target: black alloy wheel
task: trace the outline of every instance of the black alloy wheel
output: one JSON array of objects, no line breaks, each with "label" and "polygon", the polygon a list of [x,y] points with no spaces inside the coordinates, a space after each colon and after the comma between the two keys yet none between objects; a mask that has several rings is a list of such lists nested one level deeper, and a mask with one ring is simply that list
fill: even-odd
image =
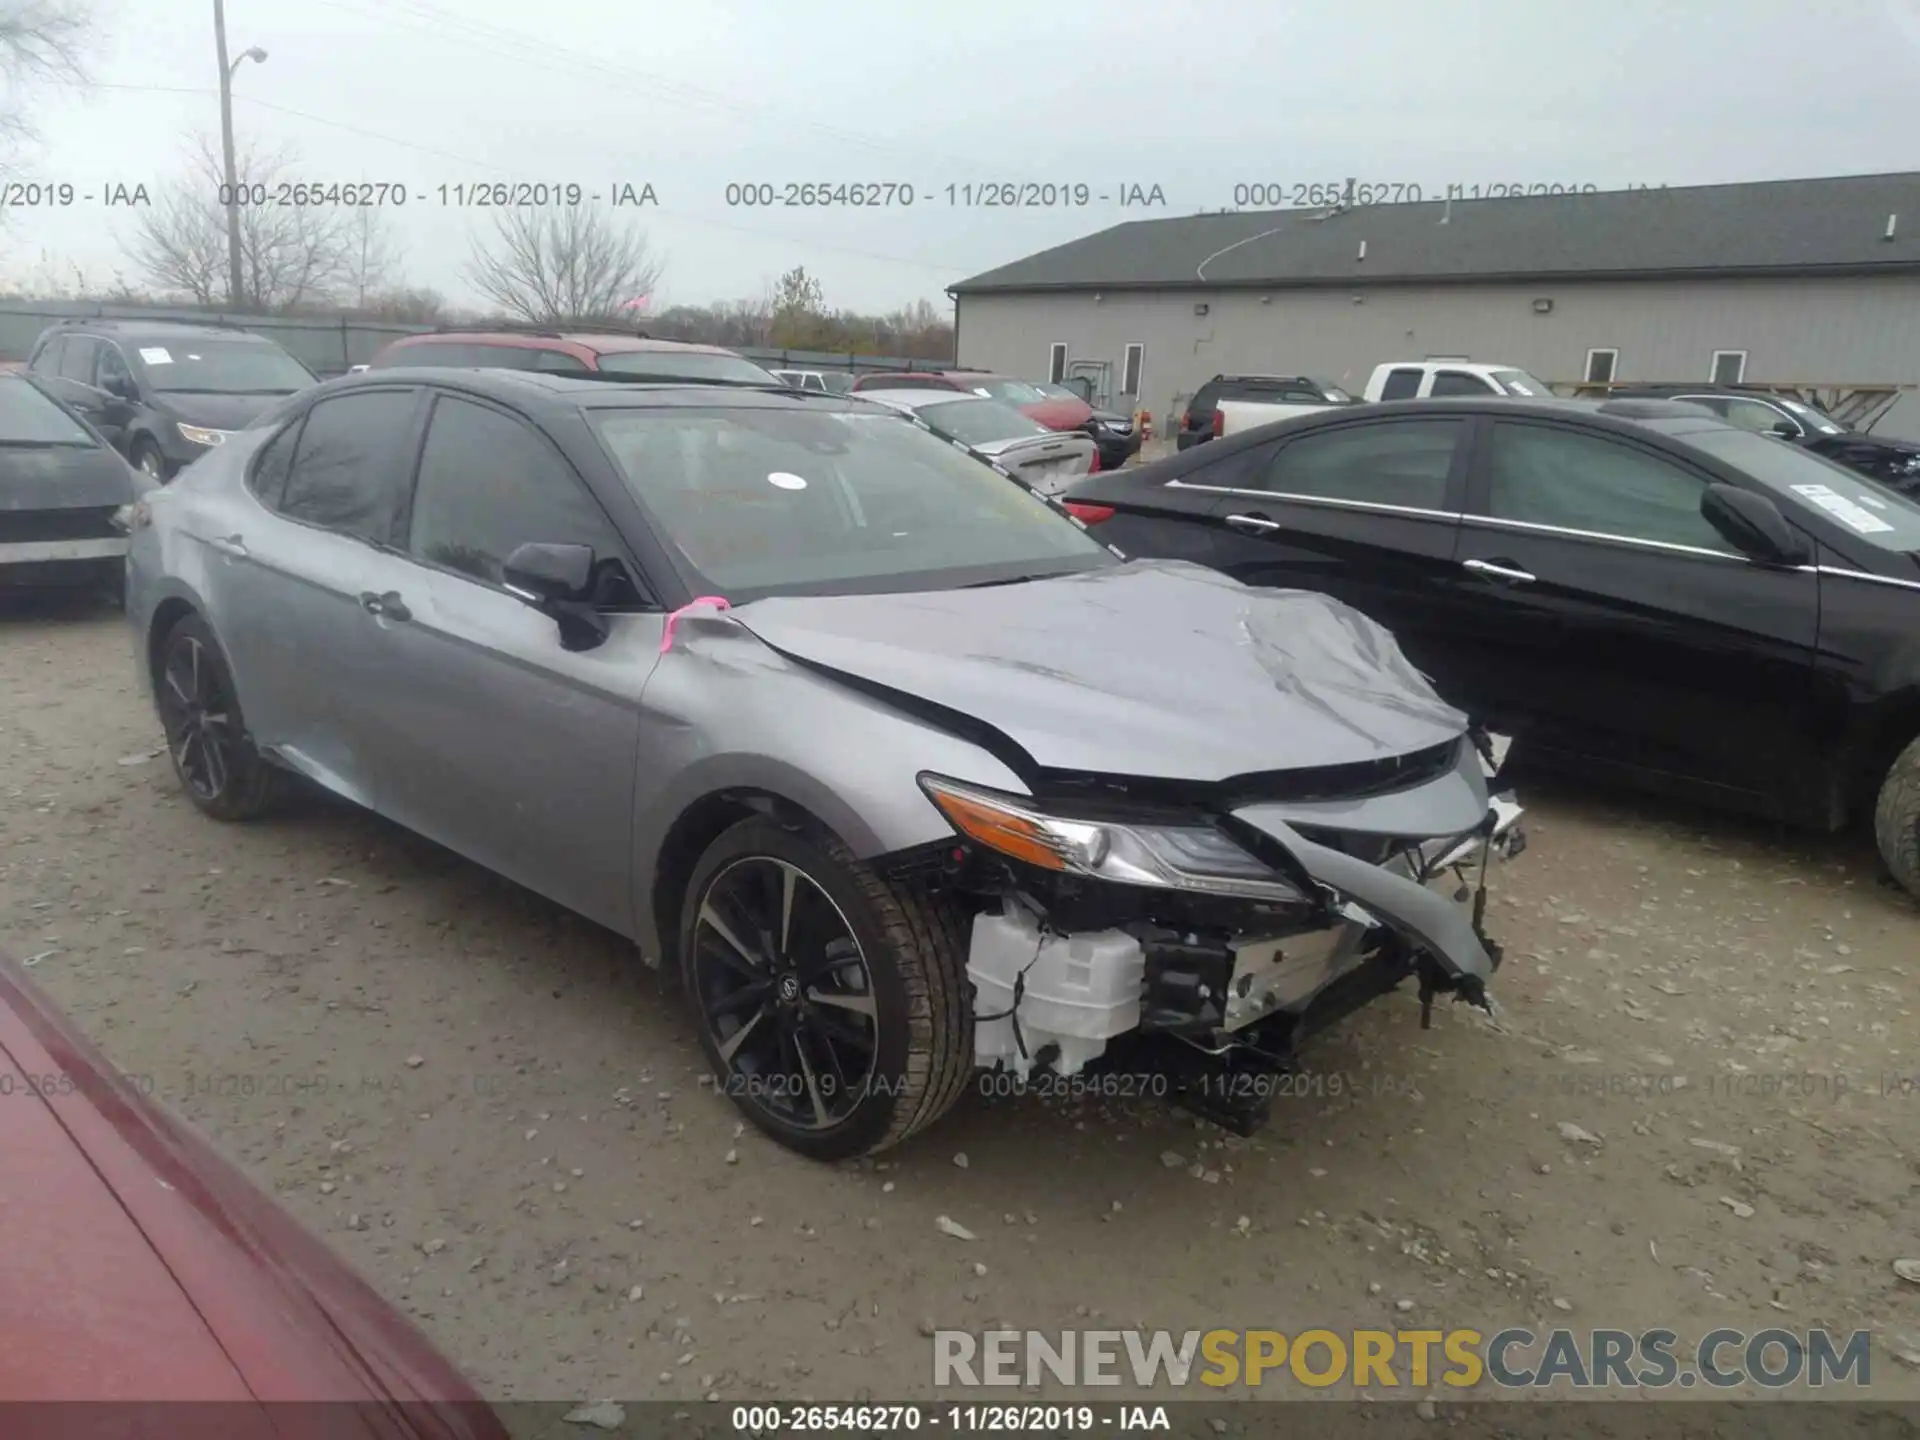
[{"label": "black alloy wheel", "polygon": [[174,772],[191,800],[201,810],[219,819],[249,819],[267,810],[277,793],[278,772],[259,756],[246,732],[226,661],[208,627],[198,616],[188,615],[176,624],[163,644],[154,677],[154,694]]},{"label": "black alloy wheel", "polygon": [[697,995],[718,1056],[745,1096],[766,1108],[783,1127],[824,1132],[844,1123],[872,1087],[880,1032],[871,975],[850,924],[821,885],[789,860],[753,855],[732,862],[709,881],[694,919],[693,965]]},{"label": "black alloy wheel", "polygon": [[971,1074],[973,1039],[961,919],[948,903],[883,878],[825,831],[756,816],[736,823],[709,846],[688,883],[678,934],[680,970],[697,1011],[701,1042],[721,1089],[756,1126],[788,1148],[817,1159],[840,1159],[885,1149],[931,1123],[955,1103]]}]

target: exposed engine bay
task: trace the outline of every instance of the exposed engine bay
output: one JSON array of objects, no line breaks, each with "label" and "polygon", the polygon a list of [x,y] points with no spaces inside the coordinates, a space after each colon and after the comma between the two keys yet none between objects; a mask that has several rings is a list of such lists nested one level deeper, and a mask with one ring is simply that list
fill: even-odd
[{"label": "exposed engine bay", "polygon": [[1268,799],[1212,796],[1200,815],[1156,795],[1157,806],[1092,785],[1081,795],[1016,800],[930,779],[922,782],[967,842],[941,857],[935,884],[963,897],[973,912],[966,967],[974,995],[975,1064],[1023,1082],[1119,1065],[1163,1073],[1180,1102],[1233,1130],[1249,1134],[1265,1120],[1272,1086],[1235,1081],[1292,1072],[1301,1040],[1411,979],[1418,985],[1424,1027],[1441,993],[1490,1009],[1486,986],[1502,955],[1483,929],[1489,871],[1525,847],[1521,808],[1500,784],[1506,740],[1475,730],[1444,754],[1417,757],[1400,779],[1355,793]]}]

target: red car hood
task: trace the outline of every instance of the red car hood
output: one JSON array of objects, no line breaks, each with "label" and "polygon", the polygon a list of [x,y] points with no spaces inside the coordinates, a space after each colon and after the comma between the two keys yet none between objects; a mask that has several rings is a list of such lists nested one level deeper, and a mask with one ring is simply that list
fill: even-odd
[{"label": "red car hood", "polygon": [[1077,430],[1085,426],[1094,414],[1092,407],[1083,401],[1075,399],[1050,399],[1045,401],[1019,407],[1024,414],[1055,431]]},{"label": "red car hood", "polygon": [[14,963],[0,955],[0,1326],[0,1406],[8,1439],[176,1436],[190,1433],[216,1440],[317,1435],[343,1440],[507,1440],[507,1430],[474,1390],[417,1329],[192,1130],[148,1098],[76,1031]]}]

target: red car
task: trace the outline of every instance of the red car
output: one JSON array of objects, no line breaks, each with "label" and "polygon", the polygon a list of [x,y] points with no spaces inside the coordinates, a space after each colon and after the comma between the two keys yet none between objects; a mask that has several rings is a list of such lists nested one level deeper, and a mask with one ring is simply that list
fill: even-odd
[{"label": "red car", "polygon": [[563,374],[598,374],[632,380],[672,380],[782,387],[784,382],[763,367],[723,347],[655,339],[633,331],[547,330],[532,329],[452,330],[419,334],[392,341],[374,356],[368,369],[431,366],[520,369]]},{"label": "red car", "polygon": [[1092,431],[1094,412],[1091,406],[1077,397],[1053,398],[1033,384],[983,371],[957,369],[942,371],[883,372],[864,374],[854,384],[852,392],[922,388],[941,389],[974,393],[1009,404],[1053,431]]},{"label": "red car", "polygon": [[321,1437],[338,1440],[509,1440],[501,1420],[417,1328],[193,1131],[149,1098],[151,1085],[121,1074],[60,1014],[12,960],[0,955],[0,1339],[0,1432],[10,1440],[150,1440]]}]

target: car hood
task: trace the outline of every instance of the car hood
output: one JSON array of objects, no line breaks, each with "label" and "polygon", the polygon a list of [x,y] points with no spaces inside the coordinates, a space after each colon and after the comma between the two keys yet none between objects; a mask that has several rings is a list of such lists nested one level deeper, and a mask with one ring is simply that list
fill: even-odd
[{"label": "car hood", "polygon": [[240,430],[271,408],[285,401],[292,392],[256,395],[243,395],[195,392],[155,392],[156,405],[173,418],[192,425],[223,430]]},{"label": "car hood", "polygon": [[911,594],[768,598],[740,606],[731,616],[788,658],[992,728],[1040,769],[1211,783],[1261,772],[1365,763],[1425,749],[1459,738],[1467,719],[1437,696],[1384,629],[1343,603],[1313,593],[1252,588],[1201,566],[1155,559],[1027,583]]},{"label": "car hood", "polygon": [[137,496],[133,471],[117,453],[105,447],[58,447],[36,448],[0,446],[0,512],[13,512],[115,506],[131,503]]}]

